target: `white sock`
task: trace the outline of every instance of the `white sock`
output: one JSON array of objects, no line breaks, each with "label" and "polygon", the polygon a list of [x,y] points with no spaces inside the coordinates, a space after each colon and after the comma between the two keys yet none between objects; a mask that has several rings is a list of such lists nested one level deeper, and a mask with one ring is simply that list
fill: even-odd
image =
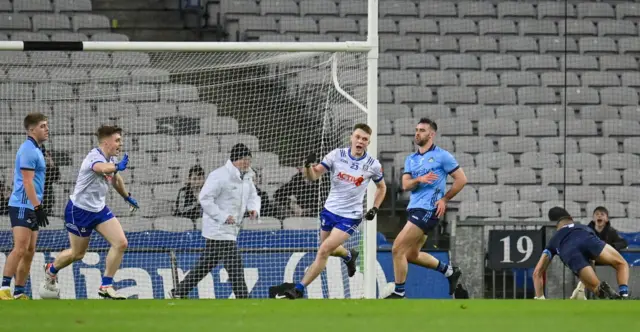
[{"label": "white sock", "polygon": [[0,286],[0,290],[10,289],[10,287],[6,286],[2,286],[1,288]]},{"label": "white sock", "polygon": [[448,267],[444,274],[445,277],[448,277],[452,275],[453,274],[453,270],[451,265],[448,265]]}]

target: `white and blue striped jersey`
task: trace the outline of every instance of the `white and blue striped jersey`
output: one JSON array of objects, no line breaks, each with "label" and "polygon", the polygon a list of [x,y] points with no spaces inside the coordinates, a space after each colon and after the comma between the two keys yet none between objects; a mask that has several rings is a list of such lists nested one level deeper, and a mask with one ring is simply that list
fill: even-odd
[{"label": "white and blue striped jersey", "polygon": [[116,157],[111,157],[109,161],[99,148],[94,148],[88,154],[83,161],[80,168],[73,194],[69,197],[74,205],[84,210],[92,212],[100,212],[106,205],[106,198],[110,185],[112,182],[113,174],[101,174],[93,171],[93,166],[97,163],[104,163],[108,162],[117,163]]},{"label": "white and blue striped jersey", "polygon": [[354,219],[358,219],[362,218],[363,212],[363,202],[370,179],[377,183],[383,180],[383,170],[379,161],[366,153],[362,156],[358,158],[353,157],[350,152],[350,148],[340,148],[332,151],[320,162],[330,172],[331,184],[329,195],[325,203],[324,208],[334,214],[347,218]]},{"label": "white and blue striped jersey", "polygon": [[423,154],[416,152],[406,157],[403,174],[409,174],[412,178],[416,178],[426,174],[432,171],[438,175],[438,179],[431,184],[421,183],[411,192],[410,199],[407,209],[413,209],[417,208],[421,209],[432,210],[436,208],[435,203],[445,195],[447,176],[458,169],[459,165],[455,158],[447,151],[433,144],[430,149]]}]

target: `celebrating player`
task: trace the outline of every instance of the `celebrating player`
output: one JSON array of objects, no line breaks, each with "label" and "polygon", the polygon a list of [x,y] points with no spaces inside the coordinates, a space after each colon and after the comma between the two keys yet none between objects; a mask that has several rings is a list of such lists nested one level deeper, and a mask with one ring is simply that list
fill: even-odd
[{"label": "celebrating player", "polygon": [[[36,245],[39,227],[46,227],[49,222],[42,204],[44,189],[46,166],[44,156],[41,149],[42,143],[48,139],[49,131],[47,117],[40,113],[33,113],[26,116],[24,120],[24,126],[28,136],[26,141],[21,145],[16,154],[14,173],[13,190],[8,203],[14,243],[13,249],[7,258],[4,267],[2,285],[0,289],[0,300],[21,299],[29,299],[24,291]],[[15,276],[14,293],[12,297],[10,290],[11,279]]]},{"label": "celebrating player", "polygon": [[305,288],[325,269],[329,256],[336,256],[341,257],[347,266],[349,278],[356,273],[356,261],[359,253],[354,250],[348,250],[342,245],[353,233],[361,223],[363,201],[370,179],[376,183],[376,188],[374,205],[365,215],[366,220],[373,220],[386,194],[386,187],[383,177],[383,170],[379,161],[366,153],[366,149],[370,142],[371,128],[365,124],[356,124],[351,135],[351,147],[332,150],[319,164],[311,166],[316,159],[315,153],[310,154],[307,158],[305,165],[304,174],[307,179],[314,181],[318,179],[327,171],[331,171],[331,189],[320,216],[321,223],[320,244],[315,260],[309,268],[301,281],[293,288],[285,290],[282,294],[277,294],[275,298],[285,298],[294,299],[303,297]]},{"label": "celebrating player", "polygon": [[126,189],[122,177],[117,173],[126,170],[128,162],[127,154],[118,162],[115,157],[120,153],[122,144],[121,129],[114,126],[101,126],[97,131],[99,147],[92,149],[82,163],[74,190],[65,209],[65,220],[70,239],[71,249],[65,250],[58,255],[53,263],[47,264],[45,268],[45,281],[44,288],[55,291],[57,287],[56,276],[59,270],[83,258],[89,245],[90,236],[94,228],[110,243],[111,247],[106,258],[106,267],[98,295],[104,298],[119,299],[125,299],[125,297],[117,293],[113,287],[113,277],[121,263],[127,244],[127,240],[118,220],[106,205],[106,196],[108,192],[110,182],[116,190],[131,207],[131,211],[138,209],[138,203]]},{"label": "celebrating player", "polygon": [[[467,181],[465,174],[453,156],[447,151],[435,145],[434,140],[437,130],[437,124],[429,119],[422,117],[416,127],[414,140],[419,150],[406,158],[402,180],[402,189],[411,192],[408,208],[408,221],[395,240],[392,248],[395,283],[394,292],[387,296],[388,299],[400,299],[405,297],[405,284],[408,268],[408,262],[421,266],[439,271],[449,280],[449,295],[453,294],[461,274],[460,269],[441,262],[431,255],[420,251],[427,239],[426,234],[438,225],[439,219],[446,213],[446,204],[463,188]],[[445,193],[447,175],[452,175],[454,182],[449,191]]]},{"label": "celebrating player", "polygon": [[[554,207],[549,210],[548,215],[550,221],[557,222],[557,231],[549,241],[540,259],[535,268],[533,275],[536,299],[544,299],[544,275],[550,264],[553,257],[558,255],[564,264],[579,278],[581,282],[599,298],[622,299],[628,298],[628,292],[629,266],[620,253],[610,245],[599,239],[592,229],[587,226],[574,223],[572,218],[566,210],[560,207]],[[615,292],[606,282],[600,282],[589,260],[594,260],[598,263],[611,266],[616,270],[617,280],[619,287],[619,293]]]}]

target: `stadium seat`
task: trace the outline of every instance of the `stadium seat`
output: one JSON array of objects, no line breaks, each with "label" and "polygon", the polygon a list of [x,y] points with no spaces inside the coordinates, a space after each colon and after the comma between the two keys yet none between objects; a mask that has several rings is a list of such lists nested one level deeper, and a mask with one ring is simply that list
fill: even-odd
[{"label": "stadium seat", "polygon": [[518,197],[518,194],[516,188],[512,186],[500,185],[490,185],[488,186],[481,186],[478,190],[478,200],[482,201],[501,202],[507,201],[511,201]]},{"label": "stadium seat", "polygon": [[438,119],[437,123],[438,127],[438,133],[442,135],[449,135],[453,136],[464,135],[472,135],[473,133],[472,122],[466,119],[454,118],[445,118],[443,119]]},{"label": "stadium seat", "polygon": [[[538,9],[538,19],[565,19],[565,17],[572,18],[576,18],[577,14],[574,5],[571,3],[560,2],[550,1],[542,1],[538,3],[537,11]],[[544,22],[549,22],[545,20]]]},{"label": "stadium seat", "polygon": [[506,168],[513,167],[515,163],[513,155],[506,152],[483,152],[476,155],[475,159],[475,163],[477,167],[497,169],[499,168],[506,167]]},{"label": "stadium seat", "polygon": [[68,16],[60,14],[37,14],[32,16],[33,27],[33,31],[38,31],[44,33],[52,33],[57,32],[60,30],[71,30],[71,22]]},{"label": "stadium seat", "polygon": [[[631,201],[628,205],[628,216],[632,218],[640,218],[640,202]],[[634,230],[634,232],[637,232],[637,230]]]},{"label": "stadium seat", "polygon": [[558,154],[568,153],[578,153],[578,146],[576,140],[572,138],[556,137],[544,137],[539,140],[540,151],[545,152]]},{"label": "stadium seat", "polygon": [[452,36],[424,36],[420,38],[420,52],[423,53],[428,52],[435,56],[439,56],[448,54],[454,52],[458,52],[459,48],[458,43],[456,38]]},{"label": "stadium seat", "polygon": [[435,20],[427,19],[405,18],[399,21],[398,26],[398,30],[400,35],[414,36],[431,35],[439,35],[439,28]]},{"label": "stadium seat", "polygon": [[541,209],[544,213],[544,211],[549,211],[553,207],[563,207],[573,216],[582,216],[580,205],[576,202],[567,200],[568,201],[560,200],[549,200],[541,204]]},{"label": "stadium seat", "polygon": [[614,152],[618,150],[618,144],[616,140],[612,138],[598,137],[594,137],[592,138],[583,138],[579,140],[580,152],[587,153],[602,154],[610,152]]},{"label": "stadium seat", "polygon": [[455,5],[451,2],[447,1],[422,1],[418,3],[418,12],[420,18],[429,17],[457,17],[458,15]]},{"label": "stadium seat", "polygon": [[413,108],[413,113],[414,117],[418,119],[423,118],[427,118],[431,119],[436,120],[437,124],[439,124],[438,120],[453,117],[453,115],[450,108],[444,105],[418,105]]},{"label": "stadium seat", "polygon": [[36,32],[31,32],[21,31],[17,32],[11,33],[10,40],[15,41],[50,41],[50,39],[48,35],[44,33]]},{"label": "stadium seat", "polygon": [[500,75],[500,84],[506,87],[512,87],[516,88],[526,86],[540,86],[540,79],[535,73],[531,72],[508,71],[510,72],[505,72]]},{"label": "stadium seat", "polygon": [[456,147],[456,152],[476,153],[485,152],[493,152],[494,148],[494,145],[492,140],[488,138],[470,137],[458,137],[455,139]]},{"label": "stadium seat", "polygon": [[[556,23],[550,23],[549,21],[535,20],[527,19],[529,20],[523,20],[519,22],[519,27],[520,33],[524,36],[558,36],[558,29]],[[540,3],[539,7],[542,5]]]},{"label": "stadium seat", "polygon": [[[420,85],[430,87],[452,86],[456,86],[459,84],[457,75],[455,73],[447,71],[426,71],[420,73],[419,77]],[[462,81],[462,74],[461,79]]]},{"label": "stadium seat", "polygon": [[577,10],[578,18],[583,19],[596,19],[600,20],[609,19],[614,19],[615,15],[614,11],[610,4],[605,2],[597,3],[582,2],[577,4],[576,8]]},{"label": "stadium seat", "polygon": [[55,11],[62,12],[90,12],[92,9],[92,4],[90,0],[54,0],[53,2]]},{"label": "stadium seat", "polygon": [[[474,71],[469,72],[464,72],[460,73],[460,82],[462,86],[476,87],[489,86],[498,86],[499,84],[498,76],[494,73],[490,72]],[[442,73],[455,75],[454,73],[448,72],[444,72]],[[456,83],[452,85],[457,85]]]},{"label": "stadium seat", "polygon": [[439,69],[439,63],[435,56],[431,54],[401,54],[399,57],[400,69],[404,70],[417,69],[423,70],[428,69]]},{"label": "stadium seat", "polygon": [[461,18],[470,18],[475,19],[490,18],[494,18],[497,16],[496,9],[492,3],[488,2],[464,1],[458,2],[458,13]]},{"label": "stadium seat", "polygon": [[300,217],[290,217],[284,219],[282,223],[282,229],[287,230],[317,230],[319,226],[318,226],[320,222],[318,218]]},{"label": "stadium seat", "polygon": [[572,167],[579,169],[595,168],[599,168],[599,160],[597,156],[593,154],[589,153],[567,153],[565,158],[559,158],[564,165],[566,158],[566,165]]},{"label": "stadium seat", "polygon": [[562,89],[566,86],[580,86],[580,80],[576,73],[570,72],[548,72],[540,74],[540,80],[543,87],[549,87],[557,89]]},{"label": "stadium seat", "polygon": [[506,19],[510,18],[513,19],[532,18],[536,18],[536,11],[531,3],[523,3],[517,2],[507,1],[498,3],[497,7],[497,11],[498,17]]},{"label": "stadium seat", "polygon": [[515,121],[508,119],[498,117],[497,119],[483,119],[478,122],[478,132],[479,136],[513,136],[517,135],[517,127]]},{"label": "stadium seat", "polygon": [[557,155],[549,153],[541,152],[524,152],[520,157],[520,165],[523,167],[529,167],[535,169],[539,169],[552,168],[559,167],[559,159]]},{"label": "stadium seat", "polygon": [[[451,199],[452,202],[461,202],[466,201],[473,202],[478,201],[478,199],[476,191],[472,186],[465,186],[458,194]],[[451,188],[447,188],[448,191]]]},{"label": "stadium seat", "polygon": [[518,153],[533,152],[537,151],[537,144],[535,139],[530,137],[521,137],[515,136],[513,137],[500,137],[498,144],[498,150],[503,151],[509,153]]},{"label": "stadium seat", "polygon": [[631,153],[640,154],[640,137],[634,137],[630,138],[625,138],[623,142],[623,149],[625,153]]},{"label": "stadium seat", "polygon": [[544,36],[539,39],[539,48],[541,54],[558,55],[564,55],[568,53],[578,53],[578,45],[575,39],[571,37]]},{"label": "stadium seat", "polygon": [[464,170],[468,180],[468,184],[496,184],[495,176],[494,172],[490,168],[469,167]]},{"label": "stadium seat", "polygon": [[538,118],[536,119],[523,119],[519,121],[519,136],[530,136],[534,137],[549,136],[557,136],[558,130],[557,125],[553,120],[543,119]]},{"label": "stadium seat", "polygon": [[299,8],[301,16],[310,16],[315,19],[319,19],[325,16],[338,16],[338,8],[335,2],[324,0],[303,0],[299,2]]},{"label": "stadium seat", "polygon": [[536,217],[540,217],[541,215],[539,206],[535,203],[522,200],[519,201],[515,200],[510,201],[505,201],[501,203],[500,208],[501,213],[501,217],[525,218]]},{"label": "stadium seat", "polygon": [[459,211],[460,220],[466,220],[481,218],[496,217],[500,216],[497,203],[482,201],[461,201]]},{"label": "stadium seat", "polygon": [[600,201],[604,200],[604,196],[602,190],[597,187],[593,186],[567,186],[564,194],[567,200],[579,202]]},{"label": "stadium seat", "polygon": [[492,119],[496,117],[494,108],[490,106],[476,105],[461,105],[456,108],[456,116],[460,118],[464,118],[473,121],[478,121],[482,119]]},{"label": "stadium seat", "polygon": [[620,171],[616,170],[608,169],[584,169],[582,172],[583,185],[622,185],[622,179]]},{"label": "stadium seat", "polygon": [[404,0],[388,0],[380,3],[379,8],[379,13],[381,18],[392,18],[413,17],[417,17],[418,13],[415,3],[410,1]]},{"label": "stadium seat", "polygon": [[500,72],[512,70],[520,70],[520,64],[517,59],[514,55],[502,54],[484,54],[480,56],[481,66],[482,70],[489,71],[495,71]]},{"label": "stadium seat", "polygon": [[367,17],[367,5],[366,1],[356,0],[344,0],[340,2],[339,9],[339,17]]},{"label": "stadium seat", "polygon": [[[496,114],[497,118],[508,119],[512,120],[517,121],[524,119],[528,119],[535,118],[535,114],[534,109],[528,106],[510,106],[500,106],[496,108]],[[515,122],[514,124],[514,130],[515,128]]]},{"label": "stadium seat", "polygon": [[640,157],[634,154],[628,153],[607,153],[602,155],[601,159],[602,169],[617,169],[621,170],[629,168],[640,168]]},{"label": "stadium seat", "polygon": [[544,186],[532,185],[528,185],[526,186],[521,186],[519,190],[519,195],[520,199],[524,201],[541,202],[549,200],[559,200],[559,195],[558,191],[555,187],[543,185]]},{"label": "stadium seat", "polygon": [[636,121],[630,121],[613,119],[603,120],[602,127],[602,134],[604,137],[617,136],[637,136],[640,131],[640,124]]},{"label": "stadium seat", "polygon": [[587,119],[583,120],[568,120],[565,126],[565,121],[558,121],[559,136],[565,136],[565,128],[566,126],[566,136],[598,136],[597,127],[595,121]]},{"label": "stadium seat", "polygon": [[261,217],[256,220],[247,220],[243,221],[244,229],[249,230],[278,230],[282,229],[282,224],[280,220],[272,217]]},{"label": "stadium seat", "polygon": [[580,117],[583,119],[589,119],[593,120],[597,122],[601,122],[608,119],[615,119],[619,118],[618,109],[614,107],[603,105],[598,105],[596,106],[583,106],[580,111]]},{"label": "stadium seat", "polygon": [[502,168],[498,170],[496,174],[498,183],[501,184],[536,184],[537,182],[535,173],[533,169],[526,167],[515,167],[513,168]]}]

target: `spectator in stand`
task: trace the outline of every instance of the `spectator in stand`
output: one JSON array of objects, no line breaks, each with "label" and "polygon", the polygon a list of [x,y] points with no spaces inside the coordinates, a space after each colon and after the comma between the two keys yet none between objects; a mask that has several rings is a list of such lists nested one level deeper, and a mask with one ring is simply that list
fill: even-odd
[{"label": "spectator in stand", "polygon": [[594,209],[591,221],[588,226],[593,229],[600,239],[609,244],[619,251],[627,247],[628,245],[627,241],[619,235],[617,231],[610,224],[608,218],[608,211],[604,206],[599,206]]},{"label": "spectator in stand", "polygon": [[205,180],[205,174],[203,168],[199,165],[195,165],[190,168],[186,185],[180,189],[177,196],[173,215],[191,219],[195,223],[198,218],[202,217],[202,209],[198,200],[198,196],[201,190]]},{"label": "spectator in stand", "polygon": [[[628,245],[627,241],[619,235],[617,231],[610,224],[608,218],[608,211],[604,206],[599,206],[594,209],[592,216],[592,220],[589,224],[588,227],[592,229],[601,240],[610,245],[619,251],[627,247]],[[571,299],[583,300],[587,299],[585,292],[583,283],[579,282],[572,294]]]},{"label": "spectator in stand", "polygon": [[310,217],[317,216],[319,204],[319,187],[318,182],[311,182],[304,177],[303,173],[299,170],[297,174],[292,177],[290,181],[278,189],[274,194],[274,198],[276,213],[278,218],[283,219],[289,217]]},{"label": "spectator in stand", "polygon": [[53,184],[57,183],[60,179],[60,171],[58,166],[56,166],[54,162],[50,152],[45,150],[43,145],[43,150],[46,164],[45,181],[43,201],[42,204],[44,209],[48,215],[63,214],[63,211],[53,211],[56,200],[55,196],[53,192]]},{"label": "spectator in stand", "polygon": [[254,183],[257,193],[261,200],[261,216],[269,217],[273,217],[274,215],[273,207],[271,203],[267,192],[261,190],[260,187],[262,183],[261,169],[254,169],[255,176],[254,177]]},{"label": "spectator in stand", "polygon": [[7,215],[8,213],[8,201],[12,191],[10,187],[11,186],[6,185],[4,179],[0,179],[0,215]]}]

